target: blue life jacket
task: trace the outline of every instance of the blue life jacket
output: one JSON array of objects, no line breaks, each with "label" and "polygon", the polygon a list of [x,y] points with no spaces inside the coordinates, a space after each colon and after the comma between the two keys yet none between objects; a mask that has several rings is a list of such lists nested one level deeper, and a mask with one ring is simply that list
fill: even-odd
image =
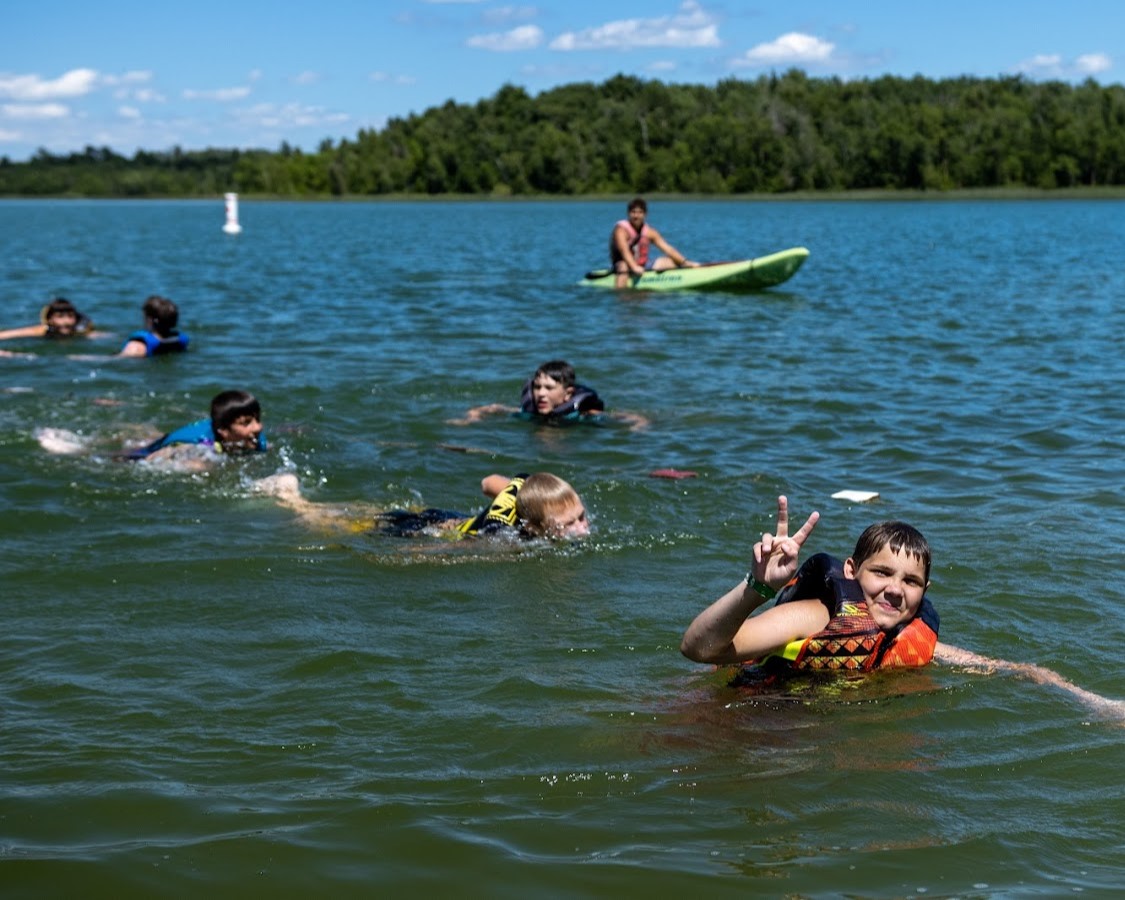
[{"label": "blue life jacket", "polygon": [[[193,444],[213,447],[218,452],[222,452],[222,445],[215,435],[211,420],[206,418],[181,427],[143,447],[135,449],[125,454],[124,458],[132,460],[144,459],[162,448],[178,444]],[[268,449],[264,431],[259,433],[255,452],[263,452]]]},{"label": "blue life jacket", "polygon": [[129,335],[124,346],[133,341],[139,341],[145,344],[147,357],[186,350],[190,339],[186,334],[177,332],[170,336],[163,338],[151,331],[139,330]]}]

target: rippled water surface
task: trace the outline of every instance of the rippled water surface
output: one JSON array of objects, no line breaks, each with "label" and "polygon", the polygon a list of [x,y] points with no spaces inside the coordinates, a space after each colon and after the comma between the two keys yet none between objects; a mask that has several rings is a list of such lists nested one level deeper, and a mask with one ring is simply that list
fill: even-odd
[{"label": "rippled water surface", "polygon": [[[679,656],[680,634],[697,611],[739,580],[782,492],[798,515],[822,511],[810,548],[846,555],[864,525],[891,516],[917,524],[934,544],[933,598],[946,641],[984,654],[1045,665],[1095,693],[1124,700],[1125,509],[1124,204],[1112,201],[865,203],[654,202],[651,221],[696,259],[734,259],[803,244],[812,254],[791,282],[761,294],[617,295],[576,286],[583,271],[600,264],[619,203],[242,204],[242,235],[222,234],[222,203],[0,202],[0,327],[31,323],[51,295],[65,294],[115,337],[72,345],[7,342],[37,356],[0,359],[0,557],[5,613],[0,638],[0,877],[3,896],[368,895],[421,887],[442,896],[1109,896],[1123,883],[1124,730],[1053,687],[941,667],[763,698],[735,693],[721,675]],[[313,532],[248,486],[254,478],[290,470],[315,501],[476,509],[484,474],[554,470],[582,492],[596,527],[584,545],[513,548]],[[204,416],[212,394],[229,386],[250,389],[262,400],[272,452],[201,476],[154,471],[110,459],[124,442]],[[499,417],[466,427],[448,423],[473,405],[517,401],[523,378],[550,357],[567,357],[613,408],[644,414],[652,425],[543,428]],[[109,360],[150,292],[175,298],[194,349],[180,358]],[[39,428],[67,429],[90,447],[84,456],[48,455],[35,440]],[[879,492],[869,505],[831,499],[845,487]],[[662,467],[695,470],[698,478],[675,481],[648,477]]]}]

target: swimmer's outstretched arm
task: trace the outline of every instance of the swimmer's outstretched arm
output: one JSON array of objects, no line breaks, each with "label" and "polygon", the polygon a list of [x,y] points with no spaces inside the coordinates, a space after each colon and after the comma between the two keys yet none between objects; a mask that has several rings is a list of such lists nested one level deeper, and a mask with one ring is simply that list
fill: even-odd
[{"label": "swimmer's outstretched arm", "polygon": [[649,419],[638,413],[623,411],[614,411],[607,414],[612,418],[628,424],[631,431],[640,431],[646,429],[650,423]]},{"label": "swimmer's outstretched arm", "polygon": [[281,473],[255,481],[252,487],[255,492],[275,498],[279,505],[294,512],[303,523],[311,527],[333,531],[354,531],[357,523],[383,512],[381,509],[361,504],[350,504],[342,505],[317,503],[306,498],[301,493],[297,477],[291,473]]},{"label": "swimmer's outstretched arm", "polygon": [[[750,614],[769,600],[743,580],[700,613],[689,626],[682,639],[680,652],[693,661],[720,664],[731,664],[758,658],[792,640],[815,633],[827,625],[828,613],[818,600],[804,601],[798,600],[751,618]],[[800,550],[820,518],[815,511],[794,535],[789,536],[787,497],[779,496],[775,534],[764,533],[753,549],[752,577],[763,585],[762,590],[780,589],[798,570]]]},{"label": "swimmer's outstretched arm", "polygon": [[988,674],[999,672],[1007,672],[1027,678],[1037,683],[1055,686],[1064,690],[1076,697],[1093,710],[1125,721],[1125,702],[1106,698],[1079,687],[1052,670],[1032,664],[1011,662],[977,654],[939,641],[935,646],[934,657],[935,661],[951,665],[962,666]]},{"label": "swimmer's outstretched arm", "polygon": [[47,330],[46,325],[39,324],[37,325],[27,326],[4,330],[0,330],[0,340],[5,340],[32,337],[41,337],[46,334]]},{"label": "swimmer's outstretched arm", "polygon": [[446,420],[446,424],[466,425],[481,421],[485,416],[503,413],[513,413],[518,412],[519,408],[499,403],[493,403],[472,408],[467,411],[464,417]]}]

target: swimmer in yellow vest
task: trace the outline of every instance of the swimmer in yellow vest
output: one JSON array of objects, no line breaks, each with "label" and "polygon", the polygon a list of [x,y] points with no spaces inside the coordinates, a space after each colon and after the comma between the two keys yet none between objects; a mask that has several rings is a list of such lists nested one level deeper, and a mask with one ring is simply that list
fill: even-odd
[{"label": "swimmer in yellow vest", "polygon": [[585,506],[576,491],[564,480],[550,473],[537,473],[512,477],[492,474],[481,480],[481,489],[490,504],[475,516],[433,508],[421,510],[383,510],[364,506],[314,503],[301,495],[298,480],[289,472],[259,480],[255,485],[256,491],[276,498],[279,504],[296,512],[305,524],[321,529],[353,531],[371,530],[396,536],[426,535],[459,538],[504,533],[523,538],[571,539],[587,536],[590,528]]}]

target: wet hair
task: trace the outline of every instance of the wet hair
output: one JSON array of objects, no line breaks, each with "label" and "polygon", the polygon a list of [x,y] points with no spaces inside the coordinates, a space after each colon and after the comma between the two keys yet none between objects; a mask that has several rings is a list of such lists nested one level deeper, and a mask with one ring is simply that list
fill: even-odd
[{"label": "wet hair", "polygon": [[627,208],[628,211],[638,208],[647,213],[647,203],[642,197],[636,197],[630,201]]},{"label": "wet hair", "polygon": [[851,559],[857,568],[867,559],[881,551],[887,545],[893,553],[905,552],[924,564],[925,582],[929,582],[932,556],[930,547],[924,536],[912,526],[900,521],[886,521],[871,525],[860,535]]},{"label": "wet hair", "polygon": [[178,309],[175,303],[169,299],[158,295],[151,295],[146,300],[142,308],[143,314],[152,321],[153,330],[162,337],[168,337],[175,334],[178,321]]},{"label": "wet hair", "polygon": [[42,324],[47,327],[46,335],[50,337],[61,336],[54,326],[50,322],[51,317],[60,314],[72,314],[75,318],[74,334],[81,334],[92,329],[92,324],[87,317],[78,310],[71,301],[62,297],[56,297],[42,307],[40,317]]},{"label": "wet hair", "polygon": [[228,430],[233,423],[242,416],[248,415],[259,421],[261,417],[261,410],[259,402],[253,395],[248,392],[240,390],[228,390],[220,393],[214,397],[211,403],[211,417],[212,427],[216,433],[221,429]]},{"label": "wet hair", "polygon": [[573,387],[576,382],[576,375],[574,367],[564,360],[551,360],[540,365],[532,377],[532,382],[540,375],[546,376],[566,387]]},{"label": "wet hair", "polygon": [[533,473],[526,478],[516,497],[516,513],[525,534],[535,537],[546,535],[555,518],[573,504],[581,501],[576,491],[564,480],[550,473]]}]

